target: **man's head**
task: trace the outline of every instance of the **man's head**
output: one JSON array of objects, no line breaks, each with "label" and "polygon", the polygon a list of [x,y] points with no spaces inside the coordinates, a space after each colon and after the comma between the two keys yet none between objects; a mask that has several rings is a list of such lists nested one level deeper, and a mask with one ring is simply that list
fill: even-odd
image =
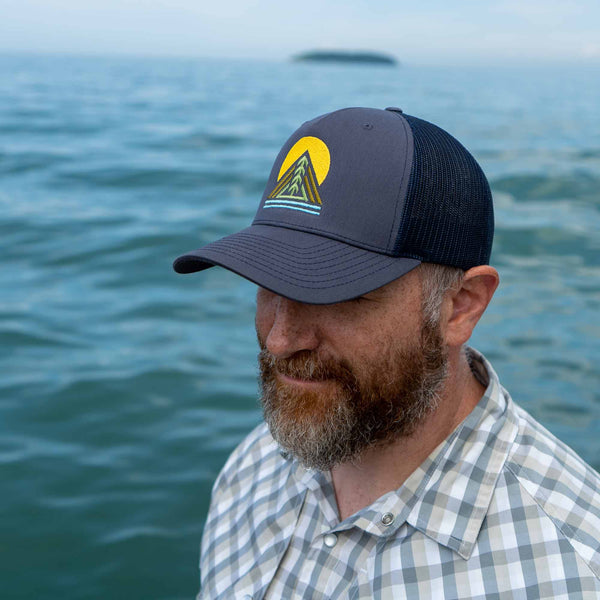
[{"label": "man's head", "polygon": [[365,448],[411,434],[435,407],[451,366],[494,291],[498,276],[488,265],[493,235],[493,210],[489,185],[477,162],[457,140],[435,125],[393,109],[350,108],[329,113],[303,124],[285,143],[276,160],[252,226],[178,258],[173,268],[183,274],[221,265],[258,284],[257,318],[264,411],[274,437],[307,465],[326,468],[356,456]]},{"label": "man's head", "polygon": [[410,435],[426,415],[436,406],[440,389],[447,374],[447,352],[440,335],[439,322],[432,323],[422,318],[422,302],[417,270],[413,270],[405,276],[360,298],[326,306],[297,303],[262,289],[257,294],[256,329],[261,350],[259,357],[264,415],[273,436],[283,448],[308,467],[326,470],[357,457],[367,448],[385,444],[400,436]]},{"label": "man's head", "polygon": [[403,277],[357,299],[324,306],[295,302],[261,288],[257,295],[256,329],[260,347],[259,361],[264,415],[273,436],[282,447],[308,467],[326,470],[359,457],[367,449],[383,446],[414,434],[444,395],[447,378],[456,371],[462,347],[491,298],[497,283],[497,275],[491,267],[483,266],[466,271],[424,263]]}]

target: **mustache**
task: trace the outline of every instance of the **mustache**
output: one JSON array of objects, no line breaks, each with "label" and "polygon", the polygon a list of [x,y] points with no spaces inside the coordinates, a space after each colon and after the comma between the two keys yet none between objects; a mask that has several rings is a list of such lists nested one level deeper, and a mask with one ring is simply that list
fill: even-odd
[{"label": "mustache", "polygon": [[300,351],[285,359],[276,358],[266,349],[262,348],[257,357],[262,375],[272,377],[277,373],[294,378],[317,382],[334,379],[348,385],[354,385],[357,380],[349,364],[344,360],[338,361],[317,356],[310,351]]}]

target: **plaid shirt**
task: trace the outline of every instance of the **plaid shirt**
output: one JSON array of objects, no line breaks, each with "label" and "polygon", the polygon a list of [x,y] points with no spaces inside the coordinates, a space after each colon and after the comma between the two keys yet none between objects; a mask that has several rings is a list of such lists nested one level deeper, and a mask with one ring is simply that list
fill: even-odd
[{"label": "plaid shirt", "polygon": [[488,361],[470,348],[472,370],[488,388],[477,406],[456,430],[413,472],[400,488],[381,497],[373,503],[340,523],[330,473],[303,469],[296,461],[283,458],[264,424],[256,428],[232,454],[216,482],[202,544],[200,598],[211,599],[396,599],[551,599],[600,598],[600,476],[510,399]]}]

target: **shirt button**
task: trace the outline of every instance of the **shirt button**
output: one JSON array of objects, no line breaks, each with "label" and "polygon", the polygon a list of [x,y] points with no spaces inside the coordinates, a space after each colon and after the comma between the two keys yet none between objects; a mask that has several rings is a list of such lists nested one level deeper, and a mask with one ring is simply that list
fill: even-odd
[{"label": "shirt button", "polygon": [[324,543],[327,547],[331,548],[335,546],[337,542],[337,536],[334,534],[328,534],[324,536]]},{"label": "shirt button", "polygon": [[381,523],[385,526],[389,526],[393,523],[395,518],[393,514],[389,512],[388,512],[383,515],[381,519]]},{"label": "shirt button", "polygon": [[252,596],[248,594],[247,594],[242,597],[242,600],[253,600]]}]

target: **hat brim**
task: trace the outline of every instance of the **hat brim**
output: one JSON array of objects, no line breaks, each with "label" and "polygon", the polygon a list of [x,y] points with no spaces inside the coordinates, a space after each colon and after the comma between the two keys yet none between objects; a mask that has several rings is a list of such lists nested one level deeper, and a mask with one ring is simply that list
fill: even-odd
[{"label": "hat brim", "polygon": [[178,257],[173,264],[174,271],[183,274],[197,272],[217,265],[225,268],[277,294],[299,302],[314,304],[331,304],[356,298],[385,285],[402,276],[419,265],[421,261],[413,258],[394,257],[367,250],[339,241],[302,231],[266,225],[254,225]]}]

